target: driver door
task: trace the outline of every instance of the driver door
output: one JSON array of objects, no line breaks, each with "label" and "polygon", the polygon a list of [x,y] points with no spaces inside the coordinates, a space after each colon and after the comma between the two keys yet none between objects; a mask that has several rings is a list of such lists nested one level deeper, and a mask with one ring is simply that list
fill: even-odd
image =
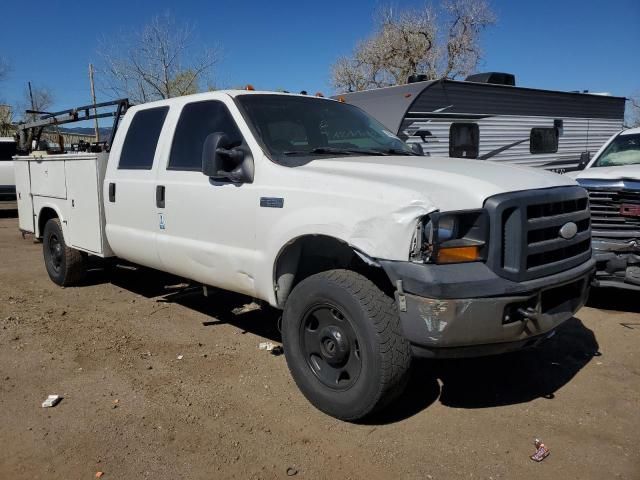
[{"label": "driver door", "polygon": [[231,112],[235,110],[230,98],[185,103],[179,113],[173,138],[167,147],[158,172],[156,203],[157,212],[162,221],[159,225],[157,241],[158,252],[166,271],[210,285],[251,295],[255,293],[254,283],[257,254],[255,248],[256,237],[255,222],[259,196],[252,183],[239,184],[228,181],[215,181],[202,173],[202,151],[208,134],[222,132],[234,143],[242,142],[242,135]]}]

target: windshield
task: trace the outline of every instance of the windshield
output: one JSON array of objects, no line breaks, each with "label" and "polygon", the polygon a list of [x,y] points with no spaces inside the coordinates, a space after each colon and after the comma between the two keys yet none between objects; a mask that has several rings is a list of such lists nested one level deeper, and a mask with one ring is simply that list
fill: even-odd
[{"label": "windshield", "polygon": [[347,155],[414,155],[410,147],[365,112],[352,105],[319,98],[281,95],[253,94],[235,97],[249,123],[270,154],[273,161],[286,165],[298,165],[316,159]]},{"label": "windshield", "polygon": [[640,134],[621,134],[616,137],[606,148],[594,164],[593,167],[599,167],[622,166],[627,165],[640,164]]}]

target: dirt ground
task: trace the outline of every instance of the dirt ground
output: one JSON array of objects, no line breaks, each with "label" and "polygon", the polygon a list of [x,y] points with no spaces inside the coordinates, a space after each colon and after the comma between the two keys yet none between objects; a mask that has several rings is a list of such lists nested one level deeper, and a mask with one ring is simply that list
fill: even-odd
[{"label": "dirt ground", "polygon": [[[86,287],[61,289],[50,282],[43,266],[41,245],[20,236],[12,210],[0,210],[0,378],[0,479],[91,479],[100,470],[106,479],[214,479],[223,478],[392,479],[454,479],[469,478],[640,479],[640,305],[637,292],[601,291],[548,342],[536,350],[483,359],[415,362],[408,391],[389,411],[363,424],[342,423],[315,410],[296,389],[283,358],[258,349],[259,341],[279,341],[277,310],[243,308],[251,299],[219,291],[210,292],[210,297],[175,286],[179,280],[145,270],[118,269],[110,275],[93,271]],[[551,449],[551,455],[541,464],[529,460],[537,436]],[[49,393],[65,397],[55,408],[45,409],[40,406]]]}]

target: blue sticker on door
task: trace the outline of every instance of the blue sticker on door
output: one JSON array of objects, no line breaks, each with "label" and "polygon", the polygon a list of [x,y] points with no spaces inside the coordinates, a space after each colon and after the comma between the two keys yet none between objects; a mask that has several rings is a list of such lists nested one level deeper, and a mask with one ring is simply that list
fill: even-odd
[{"label": "blue sticker on door", "polygon": [[159,226],[160,230],[165,230],[166,226],[164,213],[159,213]]}]

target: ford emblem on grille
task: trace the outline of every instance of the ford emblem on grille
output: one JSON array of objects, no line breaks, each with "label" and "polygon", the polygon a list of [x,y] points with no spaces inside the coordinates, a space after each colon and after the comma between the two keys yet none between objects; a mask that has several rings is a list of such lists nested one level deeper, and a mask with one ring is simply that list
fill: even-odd
[{"label": "ford emblem on grille", "polygon": [[565,239],[569,240],[576,236],[578,229],[577,225],[573,222],[568,222],[561,227],[559,231],[560,236]]}]

